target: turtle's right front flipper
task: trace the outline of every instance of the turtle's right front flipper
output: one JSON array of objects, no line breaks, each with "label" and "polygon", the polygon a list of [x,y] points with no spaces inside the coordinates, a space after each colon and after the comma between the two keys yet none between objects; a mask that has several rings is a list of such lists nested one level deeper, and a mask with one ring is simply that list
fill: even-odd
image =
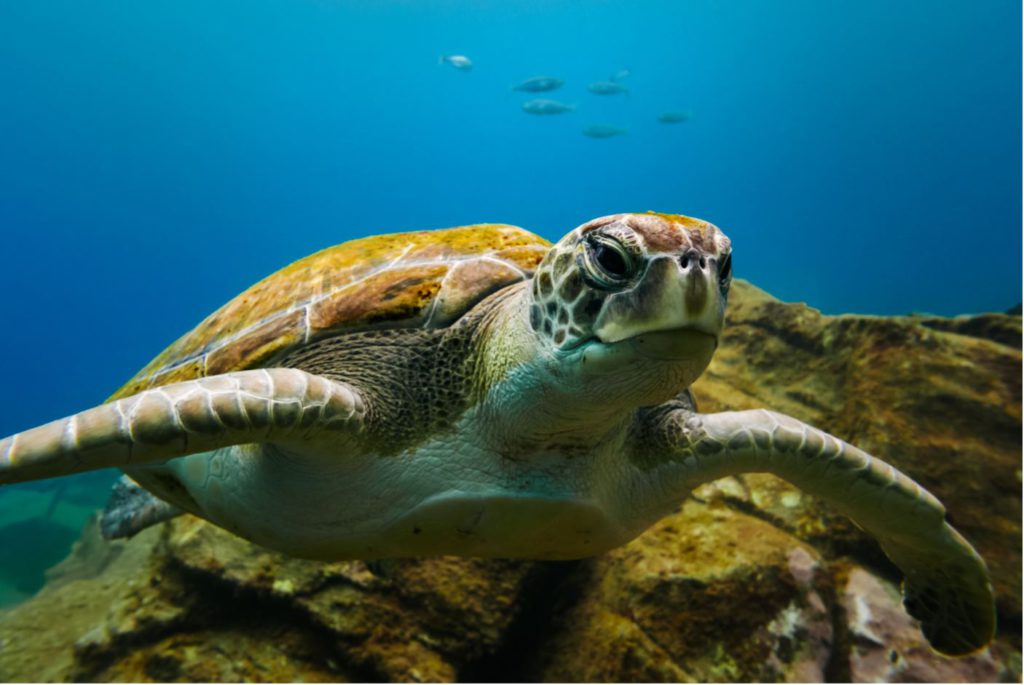
[{"label": "turtle's right front flipper", "polygon": [[268,442],[287,444],[302,442],[315,435],[314,440],[343,440],[362,431],[365,406],[357,391],[345,384],[289,367],[234,372],[154,388],[0,440],[0,485],[111,467],[125,467],[149,464],[238,444]]},{"label": "turtle's right front flipper", "polygon": [[922,622],[922,630],[934,649],[949,655],[964,655],[983,647],[994,637],[995,613],[993,591],[984,561],[964,538],[945,520],[945,509],[937,499],[901,472],[838,438],[787,416],[764,410],[702,414],[671,405],[663,412],[652,412],[648,442],[668,452],[669,475],[675,469],[676,488],[685,493],[700,483],[743,472],[765,472],[775,474],[812,494],[825,499],[878,539],[886,553],[904,573],[904,603],[909,613]]}]

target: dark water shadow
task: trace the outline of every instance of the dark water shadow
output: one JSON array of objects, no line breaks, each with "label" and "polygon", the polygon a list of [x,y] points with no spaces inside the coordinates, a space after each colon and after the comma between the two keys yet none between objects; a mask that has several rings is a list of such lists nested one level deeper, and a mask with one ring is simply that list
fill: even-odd
[{"label": "dark water shadow", "polygon": [[39,591],[46,582],[45,570],[62,560],[68,553],[72,544],[79,536],[79,531],[49,519],[37,517],[1,526],[0,529],[0,581],[11,586],[21,593],[31,596]]}]

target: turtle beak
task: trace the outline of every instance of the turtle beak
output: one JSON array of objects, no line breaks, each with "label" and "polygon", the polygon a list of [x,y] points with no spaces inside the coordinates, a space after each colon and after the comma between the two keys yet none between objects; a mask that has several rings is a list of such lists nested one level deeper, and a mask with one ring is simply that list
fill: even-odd
[{"label": "turtle beak", "polygon": [[681,254],[662,254],[652,258],[645,273],[635,287],[611,296],[596,321],[595,333],[603,343],[613,343],[629,339],[645,336],[648,342],[664,339],[669,340],[671,336],[652,337],[650,334],[677,331],[681,335],[692,333],[713,337],[716,346],[723,326],[725,299],[717,283],[717,263],[714,257],[694,247],[689,247]]}]

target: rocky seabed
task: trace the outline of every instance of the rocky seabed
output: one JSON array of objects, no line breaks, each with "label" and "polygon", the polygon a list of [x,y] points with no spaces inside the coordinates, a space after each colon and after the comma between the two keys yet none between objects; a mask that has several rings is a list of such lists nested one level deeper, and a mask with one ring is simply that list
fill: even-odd
[{"label": "rocky seabed", "polygon": [[50,571],[50,582],[37,596],[0,614],[0,681],[741,681],[968,682],[1021,682],[1021,317],[996,314],[952,318],[827,316],[803,305],[782,303],[741,280],[734,285],[725,339],[711,367],[694,389],[701,411],[769,407],[819,426],[897,465],[944,501],[952,521],[988,561],[998,596],[999,633],[990,648],[964,659],[949,659],[932,652],[900,604],[897,573],[873,540],[819,502],[771,476],[754,474],[707,483],[668,517],[626,546],[597,558],[573,562],[441,559],[323,564],[293,559],[259,548],[192,517],[182,517],[123,542],[104,543],[93,526],[86,529],[70,557]]}]

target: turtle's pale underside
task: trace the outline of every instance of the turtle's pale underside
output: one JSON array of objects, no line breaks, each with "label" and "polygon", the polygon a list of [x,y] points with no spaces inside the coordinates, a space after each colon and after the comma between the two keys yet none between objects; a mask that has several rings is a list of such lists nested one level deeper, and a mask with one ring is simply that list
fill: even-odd
[{"label": "turtle's pale underside", "polygon": [[575,229],[555,245],[516,227],[492,224],[375,237],[349,242],[298,261],[239,295],[162,353],[105,404],[0,441],[0,484],[116,466],[131,477],[117,489],[104,523],[109,535],[129,534],[184,509],[264,546],[298,556],[329,560],[442,555],[568,559],[599,554],[630,540],[675,508],[696,485],[730,474],[771,472],[828,501],[873,535],[905,575],[905,604],[937,651],[966,654],[987,644],[994,631],[994,599],[983,560],[945,520],[942,504],[906,476],[836,437],[770,410],[699,414],[687,388],[705,370],[718,343],[731,276],[731,243],[716,226],[689,217],[648,213],[601,217]]}]

